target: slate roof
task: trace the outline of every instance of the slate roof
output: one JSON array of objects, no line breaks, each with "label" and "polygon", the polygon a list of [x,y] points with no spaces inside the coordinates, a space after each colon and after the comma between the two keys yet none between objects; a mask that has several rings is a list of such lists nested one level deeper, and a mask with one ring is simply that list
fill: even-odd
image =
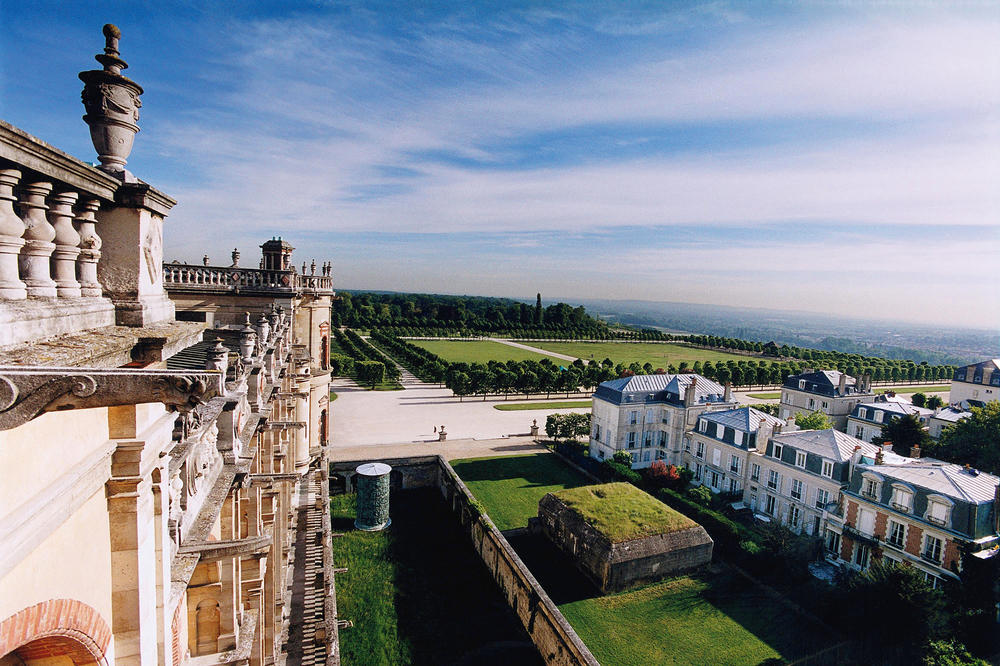
[{"label": "slate roof", "polygon": [[955,423],[964,418],[971,416],[971,412],[951,407],[947,407],[937,412],[932,418],[946,422]]},{"label": "slate roof", "polygon": [[616,404],[628,403],[673,402],[683,401],[686,389],[692,381],[696,381],[695,396],[697,403],[722,402],[725,391],[723,386],[700,375],[689,373],[672,375],[668,374],[638,375],[612,380],[599,384],[594,396]]},{"label": "slate roof", "polygon": [[[851,376],[836,370],[822,370],[818,371],[812,371],[786,377],[783,386],[791,389],[831,396],[837,396],[841,376],[845,376],[845,394],[858,393],[857,380]],[[805,388],[799,388],[799,380],[806,380]]]},{"label": "slate roof", "polygon": [[954,499],[976,503],[990,502],[994,499],[996,486],[1000,483],[1000,478],[984,472],[969,473],[960,465],[929,459],[921,459],[898,465],[863,465],[859,467],[888,478],[896,479]]},{"label": "slate roof", "polygon": [[[885,423],[898,416],[915,415],[919,417],[927,417],[933,415],[933,410],[918,407],[900,399],[889,398],[873,403],[864,403],[856,405],[852,411],[851,418],[877,423]],[[884,412],[883,421],[876,421],[874,417],[874,409]],[[863,417],[860,415],[863,408],[867,415]]]},{"label": "slate roof", "polygon": [[787,422],[778,418],[750,407],[743,407],[736,409],[706,413],[700,417],[707,421],[714,422],[733,429],[749,433],[756,432],[762,423],[768,423],[772,426],[784,426]]},{"label": "slate roof", "polygon": [[840,462],[845,462],[851,459],[856,446],[860,446],[862,455],[873,458],[880,448],[834,429],[824,430],[805,430],[779,433],[773,436],[772,440],[782,445],[787,445],[801,451],[810,452],[825,458]]},{"label": "slate roof", "polygon": [[[956,368],[952,381],[960,381],[968,383],[982,384],[999,385],[998,377],[1000,377],[1000,359],[991,359],[978,363]],[[989,381],[983,381],[987,378],[986,371],[990,370]],[[976,381],[977,373],[980,379]]]}]

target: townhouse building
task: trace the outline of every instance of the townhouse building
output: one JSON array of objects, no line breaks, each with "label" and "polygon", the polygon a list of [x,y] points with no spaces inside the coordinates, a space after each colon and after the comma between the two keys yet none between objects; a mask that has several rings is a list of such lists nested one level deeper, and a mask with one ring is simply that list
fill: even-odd
[{"label": "townhouse building", "polygon": [[949,400],[949,404],[967,408],[973,406],[981,406],[988,402],[1000,400],[1000,359],[993,359],[961,367],[956,369],[952,379]]},{"label": "townhouse building", "polygon": [[749,476],[750,460],[758,445],[765,446],[771,434],[780,432],[786,423],[782,420],[750,407],[705,413],[698,418],[696,426],[685,434],[682,457],[683,465],[694,473],[693,484],[707,486],[713,493],[724,493],[742,500]]},{"label": "townhouse building", "polygon": [[835,428],[842,431],[846,429],[848,416],[857,404],[871,402],[875,399],[875,394],[871,391],[869,377],[858,379],[836,370],[807,371],[800,374],[787,376],[782,386],[779,409],[779,416],[786,421],[797,415],[807,415],[815,411],[819,411],[829,416]]},{"label": "townhouse building", "polygon": [[696,374],[637,375],[604,382],[599,385],[593,396],[592,427],[589,445],[590,456],[601,461],[612,456],[616,450],[628,450],[632,455],[634,469],[645,468],[657,460],[663,460],[670,464],[681,465],[681,445],[685,431],[692,427],[700,415],[708,411],[731,408],[737,406],[731,395],[731,387],[722,385]]},{"label": "townhouse building", "polygon": [[745,494],[747,503],[756,514],[784,525],[796,533],[822,537],[829,517],[837,513],[841,490],[849,483],[853,464],[863,455],[874,457],[881,449],[837,430],[827,429],[783,432],[774,435],[749,458],[748,485]]},{"label": "townhouse building", "polygon": [[927,427],[934,414],[934,410],[918,407],[903,399],[879,395],[870,403],[857,404],[848,416],[846,432],[852,436],[867,442],[871,442],[873,438],[880,435],[883,427],[896,418],[911,415],[917,418],[920,423]]},{"label": "townhouse building", "polygon": [[949,406],[941,409],[934,413],[928,420],[928,432],[931,437],[935,439],[939,439],[943,433],[944,429],[953,425],[965,418],[971,416],[971,412],[961,408]]},{"label": "townhouse building", "polygon": [[896,562],[906,562],[920,570],[931,584],[936,586],[942,579],[956,579],[963,568],[963,556],[986,558],[997,556],[1000,540],[1000,493],[998,477],[968,467],[929,459],[906,459],[898,465],[867,461],[854,467],[849,486],[844,491],[845,507],[838,561],[856,569],[864,569],[876,558],[883,557]]}]

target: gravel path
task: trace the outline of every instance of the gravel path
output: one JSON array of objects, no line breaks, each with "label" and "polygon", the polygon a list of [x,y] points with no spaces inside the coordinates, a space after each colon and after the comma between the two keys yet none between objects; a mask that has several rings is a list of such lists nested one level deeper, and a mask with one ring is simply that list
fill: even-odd
[{"label": "gravel path", "polygon": [[578,359],[575,357],[558,353],[512,341],[507,339],[494,338],[493,340],[499,343],[508,345],[517,348],[565,360],[572,362]]}]

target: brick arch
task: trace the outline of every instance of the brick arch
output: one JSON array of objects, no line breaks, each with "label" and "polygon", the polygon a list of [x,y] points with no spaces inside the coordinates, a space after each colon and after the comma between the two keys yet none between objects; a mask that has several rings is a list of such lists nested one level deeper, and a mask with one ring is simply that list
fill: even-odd
[{"label": "brick arch", "polygon": [[23,658],[36,658],[59,655],[69,656],[76,664],[107,664],[105,657],[112,635],[110,627],[97,611],[87,604],[71,599],[51,599],[21,610],[0,622],[0,656],[16,653]]}]

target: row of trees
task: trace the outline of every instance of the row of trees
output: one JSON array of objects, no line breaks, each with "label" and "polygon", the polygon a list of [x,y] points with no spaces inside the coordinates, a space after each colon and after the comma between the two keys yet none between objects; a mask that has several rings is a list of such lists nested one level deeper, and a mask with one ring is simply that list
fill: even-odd
[{"label": "row of trees", "polygon": [[337,345],[345,354],[331,354],[331,368],[333,373],[339,375],[349,375],[353,373],[360,383],[369,385],[373,388],[382,382],[398,382],[400,378],[400,372],[395,363],[381,352],[363,339],[355,332],[349,329],[345,331],[334,329],[334,338]]}]

